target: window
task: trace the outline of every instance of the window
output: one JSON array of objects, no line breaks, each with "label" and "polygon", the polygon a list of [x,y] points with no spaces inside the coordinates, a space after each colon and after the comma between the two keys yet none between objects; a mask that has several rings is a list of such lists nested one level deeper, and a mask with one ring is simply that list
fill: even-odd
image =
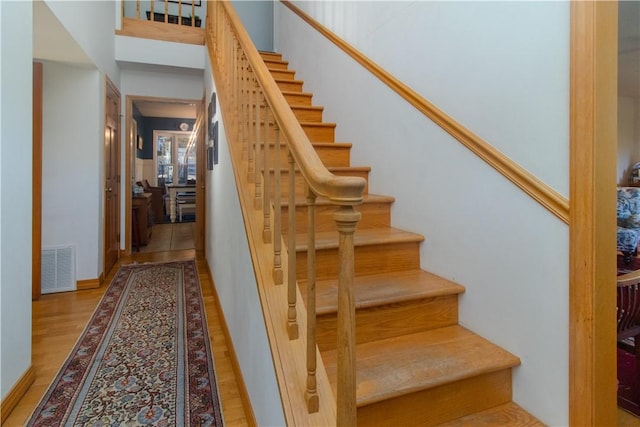
[{"label": "window", "polygon": [[159,184],[166,183],[187,184],[196,180],[196,146],[195,135],[191,132],[154,131],[156,170]]}]

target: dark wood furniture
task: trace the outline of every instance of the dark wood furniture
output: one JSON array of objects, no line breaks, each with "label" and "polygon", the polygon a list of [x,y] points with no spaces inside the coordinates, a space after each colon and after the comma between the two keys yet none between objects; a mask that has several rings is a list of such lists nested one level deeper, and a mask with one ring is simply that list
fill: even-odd
[{"label": "dark wood furniture", "polygon": [[[147,245],[151,237],[153,221],[152,204],[152,197],[151,193],[142,193],[142,194],[132,197],[132,218],[135,214],[138,228],[139,245]],[[132,219],[132,225],[135,223]]]},{"label": "dark wood furniture", "polygon": [[[640,270],[637,270],[617,277],[617,337],[618,345],[624,348],[625,346],[624,340],[633,337],[636,368],[637,377],[635,381],[640,381],[640,339]],[[627,399],[619,393],[618,396],[618,405],[627,409],[640,410],[637,401],[632,401]]]},{"label": "dark wood furniture", "polygon": [[153,211],[154,224],[157,224],[165,222],[164,211],[164,187],[156,187],[150,186],[148,180],[144,179],[141,183],[139,180],[136,184],[143,187],[145,193],[151,193],[152,213]]}]

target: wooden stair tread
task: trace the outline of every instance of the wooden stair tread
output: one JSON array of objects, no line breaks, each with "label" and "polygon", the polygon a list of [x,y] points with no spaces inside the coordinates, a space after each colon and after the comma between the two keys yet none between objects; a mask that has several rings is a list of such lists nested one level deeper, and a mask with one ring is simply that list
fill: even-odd
[{"label": "wooden stair tread", "polygon": [[[313,94],[309,92],[290,91],[286,90],[281,90],[284,96],[285,95],[289,94],[294,95],[301,95],[305,96],[312,97]],[[304,104],[299,104],[302,105]],[[297,105],[296,103],[295,105]]]},{"label": "wooden stair tread", "polygon": [[277,84],[278,82],[289,83],[294,83],[302,85],[304,84],[304,80],[292,79],[278,78],[274,78],[274,80]]},{"label": "wooden stair tread", "polygon": [[[383,228],[377,228],[357,230],[354,236],[354,246],[357,247],[382,244],[387,243],[399,243],[422,242],[425,237],[419,234],[398,229],[391,227],[385,227]],[[315,232],[316,250],[331,249],[336,249],[338,246],[338,231]],[[307,251],[307,233],[296,234],[296,251]]]},{"label": "wooden stair tread", "polygon": [[[484,374],[511,368],[520,364],[519,358],[459,325],[454,325],[413,334],[364,343],[356,345],[356,361],[357,406],[360,407],[407,394],[436,387]],[[336,383],[337,355],[336,350],[328,350],[321,353],[329,379],[335,392]]]},{"label": "wooden stair tread", "polygon": [[544,426],[544,424],[513,402],[511,402],[480,412],[476,413],[447,422],[442,424],[438,424],[438,427],[487,427],[500,426],[523,427]]},{"label": "wooden stair tread", "polygon": [[[354,277],[354,290],[356,309],[360,309],[391,304],[395,304],[411,300],[436,297],[446,295],[459,294],[465,291],[464,287],[439,276],[423,270],[407,270],[404,271]],[[337,278],[327,280],[317,280],[316,285],[316,303],[318,316],[337,312],[337,297],[338,287]],[[299,281],[300,285],[304,286],[306,281]]]},{"label": "wooden stair tread", "polygon": [[[390,196],[370,194],[365,194],[363,200],[363,204],[378,203],[391,203],[395,202],[395,198]],[[316,200],[316,206],[323,206],[332,204],[327,197],[318,197]],[[307,206],[307,202],[306,199],[296,198],[295,203],[297,207]],[[289,204],[289,197],[281,199],[281,208],[288,208]]]}]

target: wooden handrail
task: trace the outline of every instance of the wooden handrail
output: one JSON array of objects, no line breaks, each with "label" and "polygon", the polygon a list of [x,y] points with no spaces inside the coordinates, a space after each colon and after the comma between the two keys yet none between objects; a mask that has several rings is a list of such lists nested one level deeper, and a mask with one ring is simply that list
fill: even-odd
[{"label": "wooden handrail", "polygon": [[[342,426],[356,425],[355,323],[354,276],[354,234],[361,215],[354,207],[363,202],[366,180],[359,177],[335,176],[325,167],[229,2],[212,1],[208,10],[209,31],[207,37],[216,84],[225,113],[223,118],[232,151],[246,153],[246,161],[239,165],[247,174],[239,191],[245,193],[245,185],[254,184],[253,209],[261,212],[260,227],[262,233],[259,243],[252,239],[251,244],[272,246],[273,258],[269,265],[273,274],[273,286],[286,282],[286,296],[274,303],[281,307],[286,306],[286,314],[280,320],[290,342],[303,342],[307,353],[304,377],[284,379],[284,388],[288,390],[289,384],[293,381],[299,384],[293,392],[305,400],[309,417],[337,407],[337,417],[330,423]],[[296,194],[299,188],[298,175],[302,175],[309,203],[320,195],[338,208],[333,217],[338,233],[338,303],[337,346],[338,350],[336,400],[327,405],[327,387],[323,394],[317,380],[318,372],[323,372],[323,367],[316,364],[318,353],[315,337],[315,320],[315,309],[309,301],[308,316],[302,316],[304,309],[298,302],[296,232]],[[283,272],[279,243],[281,239],[279,225],[282,220],[279,201],[280,197],[288,197],[288,238],[286,280],[282,280]],[[315,261],[313,220],[309,219],[307,232],[309,239],[307,280],[314,284]],[[283,136],[287,148],[288,170],[280,167],[279,136]],[[279,180],[281,173],[288,173],[288,190],[286,196]],[[270,148],[273,135],[271,128],[275,133],[276,148]],[[270,167],[275,153],[274,170]],[[272,185],[269,175],[275,173]],[[250,220],[247,228],[254,228]],[[273,216],[274,226],[270,224]]]},{"label": "wooden handrail", "polygon": [[373,61],[287,0],[280,0],[284,5],[368,70],[399,95],[457,140],[513,183],[565,223],[569,224],[569,204],[568,199],[564,197],[521,166],[438,108],[408,86],[393,76]]},{"label": "wooden handrail", "polygon": [[304,178],[315,194],[326,197],[335,204],[344,205],[358,204],[362,202],[366,181],[360,177],[353,177],[335,176],[324,166],[270,73],[233,8],[229,2],[221,2],[236,32],[237,39],[252,68],[276,121],[288,144],[294,158]]}]

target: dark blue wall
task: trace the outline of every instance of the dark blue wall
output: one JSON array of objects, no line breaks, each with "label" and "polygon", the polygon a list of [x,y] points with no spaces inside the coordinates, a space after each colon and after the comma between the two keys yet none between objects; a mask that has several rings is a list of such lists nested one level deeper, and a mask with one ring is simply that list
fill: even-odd
[{"label": "dark blue wall", "polygon": [[135,112],[136,110],[134,106],[134,118],[138,121],[138,129],[143,138],[143,150],[136,150],[136,157],[144,159],[153,159],[153,134],[154,130],[163,131],[181,131],[180,126],[181,123],[188,123],[190,128],[186,131],[192,131],[195,123],[195,119],[159,118],[161,117],[146,117],[140,116],[140,118],[136,117]]}]

